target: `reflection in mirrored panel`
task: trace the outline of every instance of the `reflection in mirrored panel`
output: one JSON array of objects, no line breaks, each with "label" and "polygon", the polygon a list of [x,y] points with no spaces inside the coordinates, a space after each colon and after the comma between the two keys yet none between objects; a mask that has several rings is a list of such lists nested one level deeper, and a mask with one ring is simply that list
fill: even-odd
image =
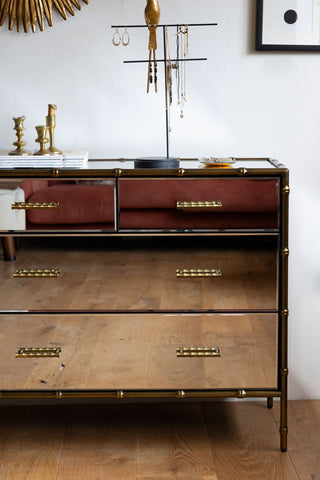
[{"label": "reflection in mirrored panel", "polygon": [[[246,389],[276,389],[278,378],[278,358],[277,351],[278,319],[276,314],[246,314],[238,315],[200,314],[196,315],[176,314],[126,314],[77,315],[0,315],[0,328],[5,334],[0,339],[0,360],[3,367],[0,372],[0,389],[32,391],[83,390],[83,395],[90,390],[123,390],[180,390],[241,389],[241,395],[246,396]],[[177,351],[194,348],[199,354],[192,356],[178,356]],[[210,356],[200,353],[206,349],[219,350],[219,355]]]},{"label": "reflection in mirrored panel", "polygon": [[0,221],[0,231],[21,231],[25,230],[34,232],[39,231],[90,231],[94,230],[103,231],[111,231],[115,229],[115,179],[91,180],[62,180],[34,179],[18,181],[9,179],[6,183],[6,188],[0,189],[1,216]]},{"label": "reflection in mirrored panel", "polygon": [[80,311],[186,311],[190,312],[199,311],[276,311],[278,307],[278,236],[252,238],[248,237],[173,237],[169,236],[155,237],[94,237],[25,237],[21,239],[21,246],[15,263],[5,262],[1,264],[1,280],[0,301],[2,309],[49,311],[76,309]]}]

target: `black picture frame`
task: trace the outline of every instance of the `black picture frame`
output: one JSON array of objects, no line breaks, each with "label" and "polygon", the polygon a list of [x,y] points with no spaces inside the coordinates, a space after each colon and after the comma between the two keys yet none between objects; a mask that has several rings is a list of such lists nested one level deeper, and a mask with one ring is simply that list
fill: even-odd
[{"label": "black picture frame", "polygon": [[[256,11],[256,51],[290,51],[294,52],[311,51],[320,51],[320,36],[309,43],[299,42],[299,35],[289,43],[288,42],[294,36],[290,33],[284,34],[279,42],[280,35],[272,35],[272,31],[274,31],[274,26],[275,22],[279,23],[283,22],[283,25],[289,30],[292,28],[293,32],[298,21],[300,12],[303,18],[303,7],[300,6],[301,12],[290,9],[282,13],[272,20],[272,15],[266,15],[266,10],[269,9],[271,4],[275,4],[276,0],[257,0]],[[309,9],[311,5],[316,6],[316,0],[305,0],[305,8]],[[320,13],[318,8],[312,10],[314,14],[316,9],[317,18],[312,17],[312,21],[319,20],[319,27],[320,25]],[[265,34],[266,30],[268,33],[269,40],[265,41]]]}]

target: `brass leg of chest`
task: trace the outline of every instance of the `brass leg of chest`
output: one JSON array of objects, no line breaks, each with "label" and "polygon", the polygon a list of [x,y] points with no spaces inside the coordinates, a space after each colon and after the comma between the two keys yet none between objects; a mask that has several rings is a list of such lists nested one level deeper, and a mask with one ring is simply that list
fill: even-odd
[{"label": "brass leg of chest", "polygon": [[16,258],[16,250],[15,248],[14,237],[2,237],[2,244],[3,250],[4,260],[9,261],[14,261]]},{"label": "brass leg of chest", "polygon": [[282,452],[285,452],[287,449],[287,438],[288,434],[287,419],[287,383],[288,369],[284,367],[281,371],[282,383],[282,393],[280,401],[280,447]]},{"label": "brass leg of chest", "polygon": [[273,397],[267,397],[267,406],[269,409],[273,408]]}]

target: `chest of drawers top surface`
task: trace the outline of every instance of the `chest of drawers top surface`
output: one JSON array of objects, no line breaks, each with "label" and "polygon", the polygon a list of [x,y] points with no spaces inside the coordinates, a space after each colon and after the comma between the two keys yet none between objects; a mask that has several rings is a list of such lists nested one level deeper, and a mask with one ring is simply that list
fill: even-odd
[{"label": "chest of drawers top surface", "polygon": [[178,169],[163,169],[135,168],[134,164],[134,160],[126,159],[91,159],[85,168],[63,168],[59,169],[51,168],[22,168],[2,169],[0,163],[0,178],[9,176],[24,177],[50,177],[54,176],[65,177],[75,176],[73,177],[96,176],[102,175],[107,176],[190,176],[194,175],[199,176],[212,176],[261,175],[276,175],[287,170],[285,166],[277,161],[267,158],[237,158],[235,162],[230,168],[214,167],[206,167],[197,159],[182,159],[180,160]]},{"label": "chest of drawers top surface", "polygon": [[[266,159],[237,159],[231,168],[213,167],[205,167],[197,160],[180,160],[180,167],[176,169],[134,169],[134,160],[93,160],[88,162],[87,168],[73,169],[0,169],[0,189],[4,193],[10,184],[16,187],[27,203],[26,213],[17,213],[12,212],[13,202],[6,200],[4,195],[2,201],[5,214],[5,221],[0,222],[0,231],[51,231],[55,230],[111,232],[131,230],[165,230],[180,229],[184,230],[269,229],[279,229],[280,188],[281,180],[288,175],[287,169],[277,161]],[[56,207],[48,209],[48,204]]]}]

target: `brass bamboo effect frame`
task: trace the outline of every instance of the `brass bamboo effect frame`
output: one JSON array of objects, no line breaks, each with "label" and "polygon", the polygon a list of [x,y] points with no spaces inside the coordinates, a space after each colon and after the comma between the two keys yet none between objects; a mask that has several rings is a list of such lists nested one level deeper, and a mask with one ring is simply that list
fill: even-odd
[{"label": "brass bamboo effect frame", "polygon": [[[41,32],[44,30],[44,19],[46,19],[49,26],[53,26],[53,6],[66,21],[68,19],[67,12],[74,17],[75,13],[74,7],[79,10],[81,10],[81,6],[78,0],[0,0],[0,26],[2,26],[8,17],[8,29],[11,30],[16,22],[18,32],[21,32],[21,26],[23,25],[24,32],[28,32],[30,27],[35,33],[37,24]],[[88,4],[89,0],[81,0],[86,4]]]},{"label": "brass bamboo effect frame", "polygon": [[[246,390],[247,386],[239,383],[239,388],[223,390],[213,388],[209,389],[182,390],[183,385],[179,385],[180,389],[138,390],[132,389],[112,390],[107,386],[103,389],[62,389],[24,390],[20,389],[8,390],[0,390],[0,400],[13,399],[112,399],[167,399],[178,399],[182,401],[190,399],[234,398],[242,399],[266,397],[268,408],[272,408],[274,398],[280,399],[280,449],[285,452],[287,448],[288,425],[287,416],[288,349],[288,280],[289,234],[288,224],[289,206],[289,172],[284,166],[276,160],[265,158],[236,158],[237,163],[246,162],[246,167],[237,167],[227,170],[220,168],[215,169],[194,167],[193,162],[198,159],[181,159],[184,168],[172,169],[162,169],[161,178],[192,179],[199,178],[228,178],[232,179],[275,178],[279,180],[280,214],[278,229],[267,230],[262,236],[278,238],[277,245],[278,269],[277,275],[278,285],[278,295],[277,308],[273,313],[278,316],[278,342],[277,371],[278,383],[273,389],[257,388]],[[126,159],[110,159],[101,163],[101,167],[95,169],[71,171],[53,168],[45,171],[41,168],[32,170],[32,177],[38,179],[46,178],[77,179],[126,178],[138,179],[159,177],[159,172],[155,169],[134,169],[130,166],[133,159],[127,159],[130,164],[126,166]],[[261,232],[256,231],[246,232],[214,231],[210,232],[202,231],[200,235],[215,238],[233,236],[244,238],[248,235],[253,236],[261,236]],[[14,169],[9,172],[4,170],[0,176],[5,178],[20,179],[29,179],[29,172],[23,169]],[[160,231],[156,233],[152,231],[139,231],[148,237],[159,236],[190,236],[190,232]],[[138,234],[123,230],[117,225],[113,235],[123,237]],[[183,353],[187,353],[186,349],[192,353],[192,348],[200,349],[206,354],[206,348],[220,348],[218,347],[189,347],[179,346]],[[183,363],[202,362],[205,357],[197,359],[197,354],[194,359],[182,358],[176,361]],[[260,168],[255,165],[259,161],[271,163],[275,169]],[[7,232],[4,239],[12,239],[15,232]],[[220,362],[219,358],[214,359],[208,356],[207,362]],[[121,162],[121,168],[115,167],[115,162]],[[172,355],[176,355],[176,349],[173,345]],[[70,231],[63,235],[74,236]],[[190,167],[186,164],[186,160],[191,162]],[[244,313],[237,310],[232,313]],[[221,355],[225,354],[221,346]]]}]

